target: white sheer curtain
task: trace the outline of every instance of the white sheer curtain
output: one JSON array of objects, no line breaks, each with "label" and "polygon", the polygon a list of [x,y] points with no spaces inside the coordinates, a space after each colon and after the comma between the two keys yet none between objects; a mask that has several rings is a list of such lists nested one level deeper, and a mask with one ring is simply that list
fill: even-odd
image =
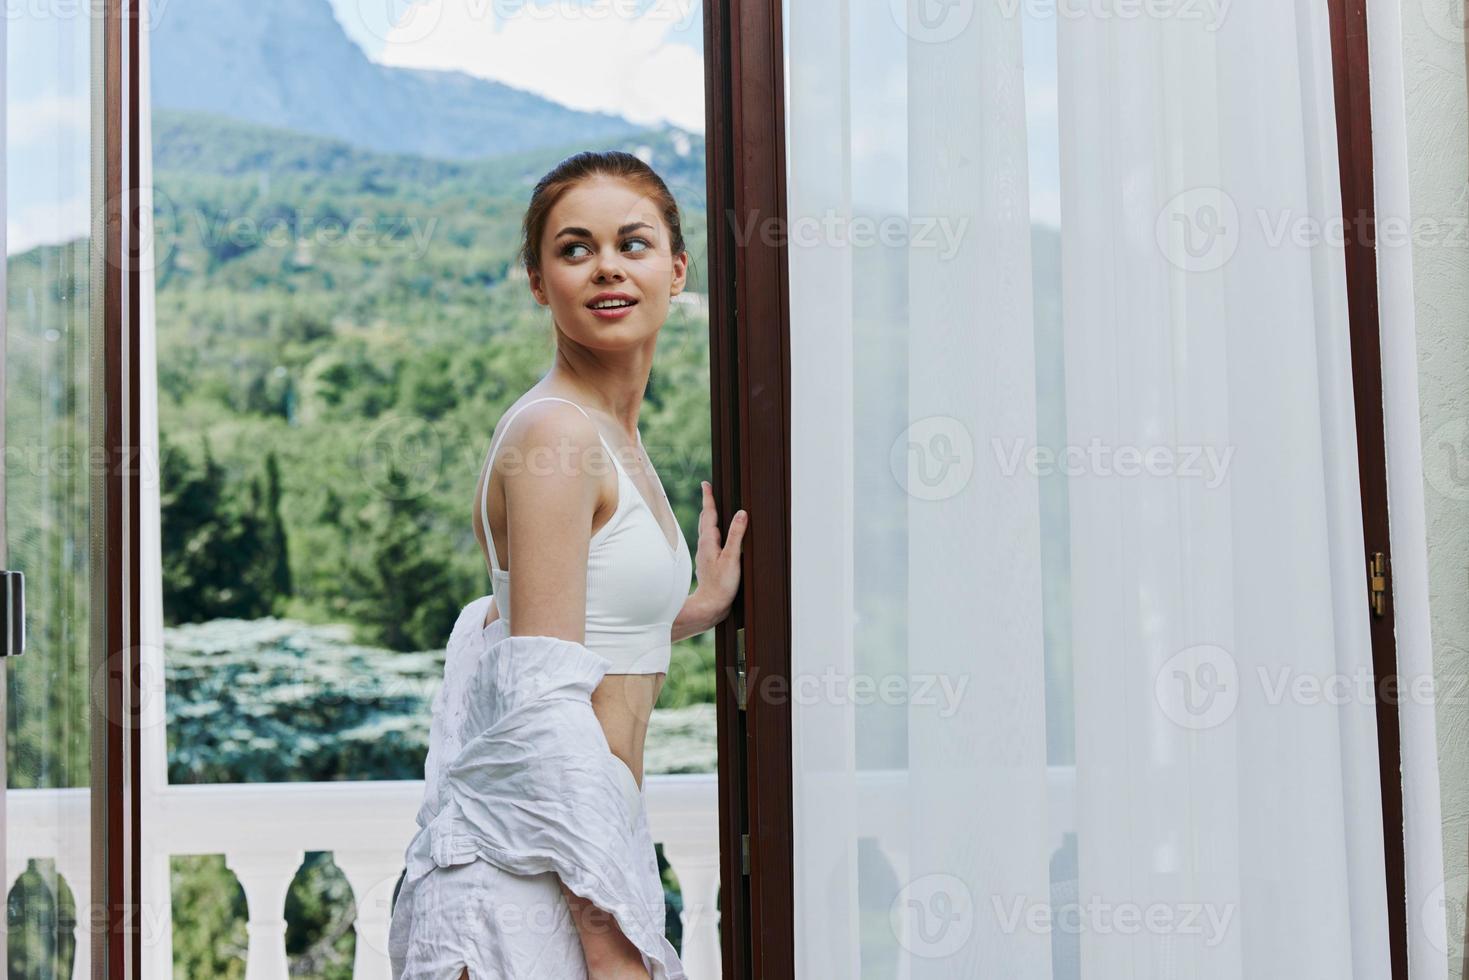
[{"label": "white sheer curtain", "polygon": [[1340,215],[1326,6],[1318,0],[1177,4],[786,0],[791,315],[796,952],[800,977],[1375,978],[1387,976],[1387,911],[1342,257],[1330,234]]}]

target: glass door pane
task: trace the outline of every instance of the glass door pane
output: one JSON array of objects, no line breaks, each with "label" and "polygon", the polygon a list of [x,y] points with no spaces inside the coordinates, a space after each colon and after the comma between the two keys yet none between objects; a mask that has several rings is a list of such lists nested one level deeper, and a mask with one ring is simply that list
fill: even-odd
[{"label": "glass door pane", "polygon": [[1384,861],[1342,254],[1313,231],[1341,218],[1326,4],[1241,4],[1216,17],[1175,5],[789,1],[785,3],[791,375],[793,821],[797,976],[1006,978],[1388,976]]},{"label": "glass door pane", "polygon": [[27,644],[23,655],[6,660],[5,882],[8,898],[8,969],[10,978],[90,977],[88,941],[90,866],[90,781],[89,646],[93,625],[102,605],[93,597],[91,481],[92,329],[100,299],[91,235],[94,206],[94,111],[100,92],[94,33],[102,29],[90,4],[12,4],[5,21],[5,239],[3,567],[24,573]]}]

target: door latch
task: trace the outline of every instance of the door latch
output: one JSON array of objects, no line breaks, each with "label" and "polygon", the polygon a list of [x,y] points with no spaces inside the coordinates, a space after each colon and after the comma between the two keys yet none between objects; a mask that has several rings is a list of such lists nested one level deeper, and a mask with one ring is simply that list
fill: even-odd
[{"label": "door latch", "polygon": [[24,576],[21,571],[0,571],[0,657],[20,656],[24,651],[26,643],[26,632],[24,602]]},{"label": "door latch", "polygon": [[747,705],[746,656],[745,647],[745,628],[741,626],[735,630],[736,682],[736,697],[739,710],[744,711]]}]

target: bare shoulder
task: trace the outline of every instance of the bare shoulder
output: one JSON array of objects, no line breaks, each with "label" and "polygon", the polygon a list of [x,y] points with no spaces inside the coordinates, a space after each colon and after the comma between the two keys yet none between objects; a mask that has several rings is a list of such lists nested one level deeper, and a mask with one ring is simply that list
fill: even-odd
[{"label": "bare shoulder", "polygon": [[[507,412],[504,433],[497,431],[500,446],[493,464],[501,478],[511,482],[543,483],[548,482],[599,483],[605,453],[597,427],[579,408],[564,401],[549,399],[536,401],[529,394],[525,397],[533,402],[518,410],[515,405]],[[530,476],[530,481],[516,479]]]},{"label": "bare shoulder", "polygon": [[504,483],[509,562],[516,580],[508,611],[515,635],[543,635],[583,642],[585,622],[585,591],[589,536],[602,497],[601,442],[596,424],[573,405],[551,399],[527,405],[510,419],[495,464]]}]

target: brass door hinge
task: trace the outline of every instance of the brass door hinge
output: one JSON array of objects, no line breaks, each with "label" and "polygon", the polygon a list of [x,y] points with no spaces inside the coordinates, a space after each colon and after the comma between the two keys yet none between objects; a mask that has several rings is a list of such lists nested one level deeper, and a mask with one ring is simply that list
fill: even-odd
[{"label": "brass door hinge", "polygon": [[736,680],[736,696],[738,708],[742,711],[746,710],[747,700],[745,639],[745,627],[738,627],[735,632]]},{"label": "brass door hinge", "polygon": [[1373,552],[1369,560],[1369,603],[1373,615],[1380,617],[1385,615],[1387,599],[1387,562],[1383,552]]},{"label": "brass door hinge", "polygon": [[742,873],[746,875],[750,874],[750,838],[748,833],[741,835],[742,865]]}]

